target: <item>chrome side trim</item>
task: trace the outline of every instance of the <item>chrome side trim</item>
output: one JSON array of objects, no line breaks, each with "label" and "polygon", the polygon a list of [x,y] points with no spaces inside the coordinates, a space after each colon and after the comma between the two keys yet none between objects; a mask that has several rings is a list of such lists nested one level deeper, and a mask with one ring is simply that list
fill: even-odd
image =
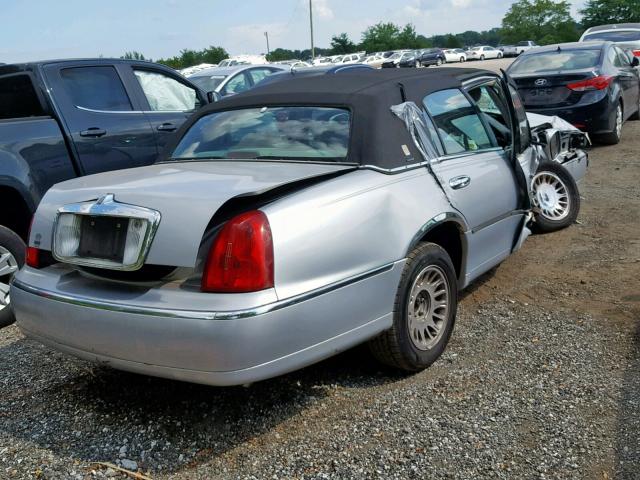
[{"label": "chrome side trim", "polygon": [[119,111],[99,110],[75,105],[76,108],[80,110],[93,113],[108,114],[147,114],[170,113],[180,113],[188,115],[196,111],[194,110],[184,110],[186,111],[178,110],[129,110]]},{"label": "chrome side trim", "polygon": [[123,313],[156,316],[171,318],[197,320],[229,320],[247,318],[265,314],[300,303],[391,270],[397,262],[393,262],[302,294],[268,304],[244,310],[212,312],[206,311],[171,309],[158,308],[119,304],[114,302],[87,299],[73,295],[50,291],[29,285],[15,278],[12,283],[13,287],[34,295],[60,302],[84,307]]}]

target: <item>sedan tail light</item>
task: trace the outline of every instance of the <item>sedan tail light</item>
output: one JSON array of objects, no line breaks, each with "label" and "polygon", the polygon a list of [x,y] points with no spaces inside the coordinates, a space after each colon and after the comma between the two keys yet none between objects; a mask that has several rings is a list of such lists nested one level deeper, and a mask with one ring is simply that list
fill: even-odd
[{"label": "sedan tail light", "polygon": [[613,76],[607,76],[601,75],[589,79],[571,83],[567,84],[567,88],[568,88],[574,91],[583,91],[602,90],[608,87],[612,82],[614,78]]},{"label": "sedan tail light", "polygon": [[634,50],[633,53],[634,56],[639,57],[640,57],[640,50]]},{"label": "sedan tail light", "polygon": [[274,267],[272,233],[265,213],[255,210],[238,215],[227,222],[222,228],[215,239],[209,252],[202,278],[201,290],[205,292],[234,293],[252,292],[272,288],[274,284]]}]

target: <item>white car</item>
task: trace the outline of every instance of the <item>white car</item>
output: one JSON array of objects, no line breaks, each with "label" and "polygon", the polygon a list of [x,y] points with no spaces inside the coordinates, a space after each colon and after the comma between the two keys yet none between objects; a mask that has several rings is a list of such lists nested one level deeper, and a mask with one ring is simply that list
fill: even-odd
[{"label": "white car", "polygon": [[363,63],[370,66],[374,68],[381,68],[382,64],[386,61],[385,57],[381,55],[369,55],[361,62]]},{"label": "white car", "polygon": [[350,64],[359,63],[362,59],[362,55],[357,53],[353,53],[355,54],[347,54],[340,57],[339,57],[332,62],[335,64]]},{"label": "white car", "polygon": [[465,51],[461,49],[447,49],[443,51],[445,55],[445,59],[447,63],[464,62],[467,60],[467,55]]},{"label": "white car", "polygon": [[503,53],[496,48],[489,46],[479,46],[472,48],[466,52],[468,60],[483,60],[488,59],[503,58]]},{"label": "white car", "polygon": [[632,51],[634,56],[640,57],[640,23],[628,23],[626,24],[617,24],[597,26],[587,29],[580,38],[580,42],[589,41],[612,41],[622,48]]}]

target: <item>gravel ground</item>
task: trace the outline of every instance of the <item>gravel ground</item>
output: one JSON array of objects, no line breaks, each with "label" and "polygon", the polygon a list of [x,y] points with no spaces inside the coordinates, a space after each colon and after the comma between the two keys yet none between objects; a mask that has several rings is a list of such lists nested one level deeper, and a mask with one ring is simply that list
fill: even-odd
[{"label": "gravel ground", "polygon": [[640,121],[625,126],[625,139],[620,146],[593,149],[591,169],[582,190],[583,208],[577,225],[556,234],[532,237],[519,252],[464,293],[452,341],[443,358],[425,372],[407,377],[378,366],[363,347],[295,373],[244,388],[212,388],[122,373],[69,358],[25,339],[14,326],[0,330],[0,478],[118,478],[119,472],[91,462],[108,462],[145,473],[154,479],[233,478],[543,478],[640,479],[640,167],[636,158],[640,143]]}]

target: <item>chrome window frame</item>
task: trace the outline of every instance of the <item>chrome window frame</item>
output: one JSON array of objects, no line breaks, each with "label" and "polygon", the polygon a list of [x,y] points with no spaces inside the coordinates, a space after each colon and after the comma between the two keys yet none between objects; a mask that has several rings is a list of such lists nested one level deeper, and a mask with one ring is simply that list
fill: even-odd
[{"label": "chrome window frame", "polygon": [[[52,254],[55,259],[61,262],[76,265],[122,271],[132,271],[140,269],[144,264],[152,242],[161,220],[160,212],[148,208],[116,202],[113,194],[107,194],[94,201],[66,205],[58,209],[52,232]],[[89,216],[105,216],[144,220],[148,225],[135,262],[127,264],[115,262],[108,260],[88,257],[64,256],[56,254],[56,235],[59,219],[61,214],[69,214]]]}]

